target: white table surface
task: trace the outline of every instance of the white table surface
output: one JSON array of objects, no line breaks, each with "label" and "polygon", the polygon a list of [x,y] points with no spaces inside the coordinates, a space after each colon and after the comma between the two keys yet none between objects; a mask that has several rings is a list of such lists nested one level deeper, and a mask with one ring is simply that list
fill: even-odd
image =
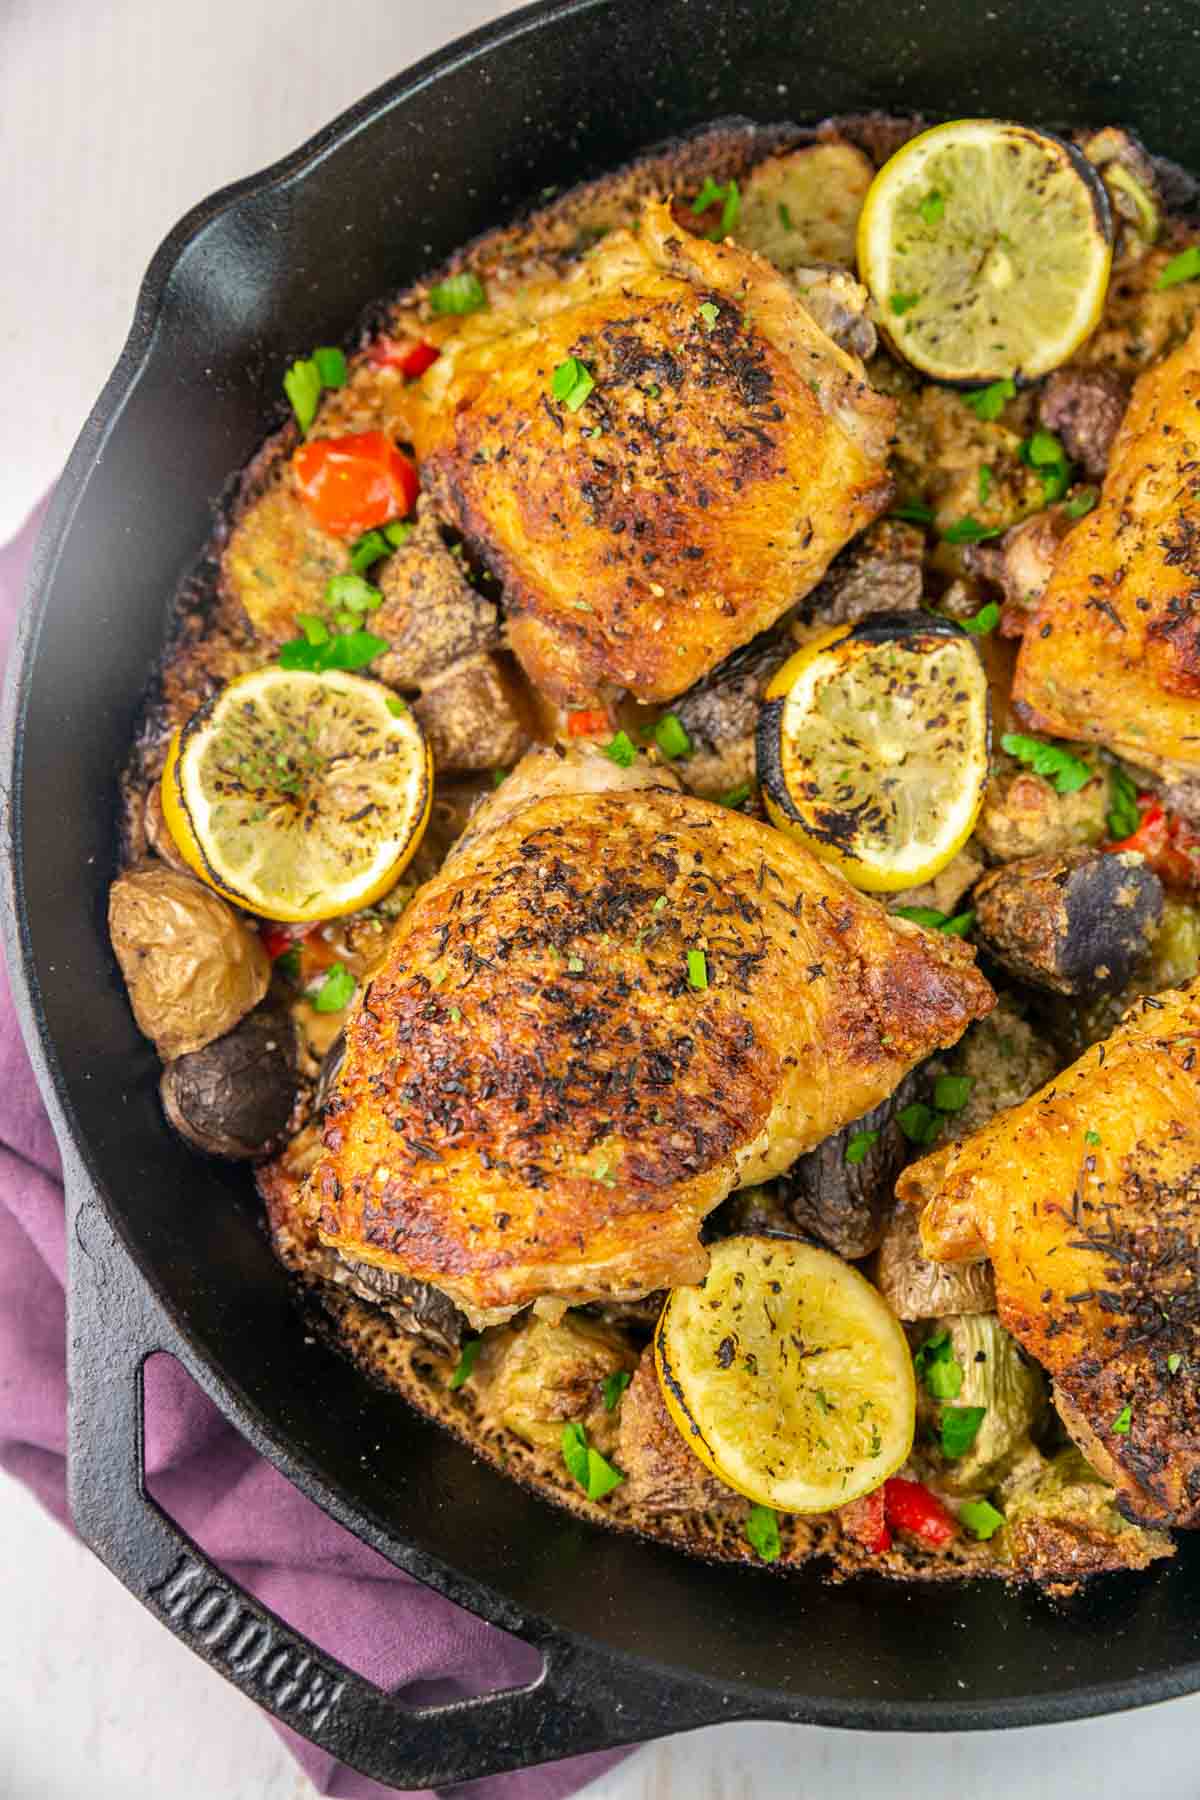
[{"label": "white table surface", "polygon": [[[123,341],[141,274],[162,236],[195,200],[286,152],[376,83],[451,37],[508,9],[482,0],[201,0],[0,0],[0,355],[6,403],[0,416],[0,539],[8,535],[58,470]],[[311,1800],[314,1792],[255,1709],[179,1646],[80,1546],[66,1538],[16,1485],[0,1477],[0,1800]],[[731,1726],[648,1747],[588,1792],[590,1800],[889,1800],[919,1793],[924,1800],[1186,1800],[1199,1796],[1200,1696],[1128,1716],[1019,1733],[888,1738],[804,1728]]]}]

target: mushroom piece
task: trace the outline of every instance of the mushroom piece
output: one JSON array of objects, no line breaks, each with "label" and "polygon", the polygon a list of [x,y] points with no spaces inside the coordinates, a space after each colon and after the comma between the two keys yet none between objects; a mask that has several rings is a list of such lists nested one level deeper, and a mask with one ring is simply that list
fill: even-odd
[{"label": "mushroom piece", "polygon": [[768,683],[794,647],[786,633],[777,628],[758,636],[737,650],[677,700],[671,709],[691,739],[692,752],[677,770],[690,790],[704,796],[719,796],[755,779],[755,732],[760,701]]},{"label": "mushroom piece", "polygon": [[298,1092],[293,1028],[286,1010],[269,1002],[247,1015],[233,1030],[200,1049],[177,1057],[163,1072],[159,1091],[168,1121],[192,1146],[215,1156],[241,1161],[268,1156],[283,1143]]},{"label": "mushroom piece", "polygon": [[918,1214],[910,1207],[899,1203],[886,1223],[871,1273],[871,1278],[900,1320],[911,1321],[993,1311],[995,1306],[995,1286],[990,1262],[940,1264],[924,1256],[920,1243]]},{"label": "mushroom piece", "polygon": [[823,628],[840,623],[855,623],[872,614],[915,610],[922,603],[925,536],[920,528],[898,520],[884,519],[873,524],[832,563],[823,580],[801,603],[802,622]]},{"label": "mushroom piece", "polygon": [[110,889],[108,916],[111,941],[129,991],[130,1003],[138,1025],[166,1061],[200,1049],[225,1034],[265,996],[270,978],[270,960],[259,938],[226,903],[197,880],[163,865],[148,864],[121,875]]},{"label": "mushroom piece", "polygon": [[437,769],[471,771],[506,767],[516,762],[531,743],[528,700],[519,672],[509,656],[492,653],[480,653],[421,679],[419,696],[412,701],[412,709],[426,734]]},{"label": "mushroom piece", "polygon": [[410,1335],[419,1337],[445,1353],[455,1353],[460,1347],[468,1321],[446,1294],[431,1285],[367,1263],[339,1257],[334,1278],[338,1285],[345,1286],[360,1297],[382,1307],[400,1329]]},{"label": "mushroom piece", "polygon": [[895,1183],[909,1156],[909,1145],[895,1117],[913,1097],[918,1083],[909,1075],[889,1098],[858,1120],[829,1137],[809,1153],[800,1157],[777,1183],[785,1209],[795,1225],[849,1260],[864,1258],[880,1245]]},{"label": "mushroom piece", "polygon": [[1011,973],[1037,987],[1084,999],[1125,986],[1145,956],[1162,918],[1164,901],[1161,881],[1135,851],[1104,854],[1077,850],[1011,863],[984,876],[974,890],[977,935],[987,951]]},{"label": "mushroom piece", "polygon": [[1101,481],[1107,470],[1111,449],[1129,399],[1132,383],[1118,372],[1103,368],[1067,368],[1054,371],[1044,383],[1039,400],[1039,424],[1061,437],[1068,456],[1082,466],[1091,481]]},{"label": "mushroom piece", "polygon": [[1000,629],[1005,636],[1021,636],[1050,579],[1060,545],[1074,522],[1062,507],[1051,507],[1036,513],[1008,529],[998,545],[973,545],[964,550],[964,562],[970,571],[1000,585],[1006,601]]}]

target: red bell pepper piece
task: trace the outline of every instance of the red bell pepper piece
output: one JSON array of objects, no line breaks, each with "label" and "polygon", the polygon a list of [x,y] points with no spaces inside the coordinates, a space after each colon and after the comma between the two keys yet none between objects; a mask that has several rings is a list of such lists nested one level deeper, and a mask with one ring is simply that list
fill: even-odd
[{"label": "red bell pepper piece", "polygon": [[304,940],[309,933],[316,929],[315,925],[291,925],[268,922],[262,922],[259,927],[260,939],[269,957],[273,961]]},{"label": "red bell pepper piece", "polygon": [[838,1517],[844,1534],[871,1554],[881,1554],[892,1546],[892,1535],[885,1516],[885,1492],[882,1486],[871,1493],[838,1509]]},{"label": "red bell pepper piece", "polygon": [[569,712],[567,719],[567,734],[574,737],[589,737],[607,734],[611,728],[607,713],[601,709],[585,709]]},{"label": "red bell pepper piece", "polygon": [[1138,829],[1125,839],[1105,844],[1107,852],[1136,851],[1143,855],[1147,863],[1170,887],[1195,889],[1200,886],[1200,834],[1182,818],[1167,811],[1154,795],[1144,793],[1137,796],[1141,817]]},{"label": "red bell pepper piece", "polygon": [[412,461],[399,451],[383,431],[373,430],[332,438],[318,438],[302,443],[293,456],[292,465],[300,495],[321,527],[337,536],[356,537],[370,529],[408,515],[418,496],[418,478]]},{"label": "red bell pepper piece", "polygon": [[440,357],[441,351],[434,345],[424,340],[398,341],[384,336],[373,341],[367,352],[367,360],[374,367],[395,367],[408,379],[417,379]]},{"label": "red bell pepper piece", "polygon": [[920,1482],[894,1476],[884,1484],[884,1505],[886,1522],[894,1529],[907,1532],[931,1547],[940,1547],[957,1536],[958,1526],[951,1513],[935,1495]]}]

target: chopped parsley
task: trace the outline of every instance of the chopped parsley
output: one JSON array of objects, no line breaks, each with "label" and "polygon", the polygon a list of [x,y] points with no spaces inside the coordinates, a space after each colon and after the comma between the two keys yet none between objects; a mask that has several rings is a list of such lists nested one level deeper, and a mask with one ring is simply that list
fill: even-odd
[{"label": "chopped parsley", "polygon": [[772,1562],[778,1559],[782,1550],[777,1514],[770,1508],[756,1504],[751,1507],[745,1523],[745,1536],[758,1557],[765,1562]]},{"label": "chopped parsley", "polygon": [[631,1375],[627,1370],[618,1370],[605,1377],[602,1386],[603,1401],[606,1409],[610,1412],[615,1410],[625,1390],[630,1385]]},{"label": "chopped parsley", "polygon": [[1005,1516],[987,1500],[978,1499],[965,1501],[960,1507],[958,1513],[959,1522],[978,1540],[989,1540],[1005,1523]]},{"label": "chopped parsley", "polygon": [[924,196],[919,205],[918,211],[923,222],[929,227],[933,227],[941,221],[944,211],[944,200],[942,194],[936,190],[932,190]]},{"label": "chopped parsley", "polygon": [[[405,701],[397,696],[388,696],[385,702],[388,712],[393,716],[398,718],[406,715],[409,709]],[[499,785],[496,775],[502,780],[504,776],[504,771],[493,771],[493,785]]]},{"label": "chopped parsley", "polygon": [[1179,1352],[1174,1352],[1169,1354],[1166,1360],[1168,1372],[1173,1376],[1177,1374],[1182,1364],[1182,1356]]},{"label": "chopped parsley", "polygon": [[303,613],[296,615],[296,622],[300,627],[308,644],[314,646],[323,645],[329,641],[330,633],[324,620],[318,615]]},{"label": "chopped parsley", "polygon": [[607,1461],[595,1448],[588,1445],[586,1429],[574,1420],[564,1426],[561,1442],[562,1456],[568,1471],[590,1500],[595,1501],[602,1499],[624,1481],[624,1474]]},{"label": "chopped parsley", "polygon": [[393,548],[397,548],[404,544],[415,529],[413,521],[392,521],[382,528],[384,536]]},{"label": "chopped parsley", "polygon": [[1092,777],[1093,771],[1090,766],[1061,746],[1019,734],[1007,733],[1000,738],[1003,750],[1044,778],[1053,779],[1056,791],[1061,795],[1073,793],[1082,788]]},{"label": "chopped parsley", "polygon": [[943,1456],[951,1461],[960,1458],[972,1447],[987,1410],[984,1406],[944,1407],[941,1418],[941,1448]]},{"label": "chopped parsley", "polygon": [[1067,502],[1064,510],[1067,516],[1074,520],[1083,517],[1095,507],[1098,497],[1098,490],[1094,487],[1089,486],[1082,489]]},{"label": "chopped parsley", "polygon": [[351,569],[356,576],[363,576],[378,561],[389,554],[393,546],[384,530],[371,529],[357,540],[351,549]]},{"label": "chopped parsley", "polygon": [[1018,453],[1022,460],[1039,474],[1043,487],[1044,500],[1048,504],[1061,498],[1071,484],[1072,468],[1061,440],[1050,431],[1040,428],[1020,444]]},{"label": "chopped parsley", "polygon": [[1112,1422],[1111,1429],[1114,1434],[1127,1435],[1131,1432],[1132,1416],[1131,1405],[1127,1403],[1121,1410]]},{"label": "chopped parsley", "polygon": [[633,742],[624,730],[618,730],[607,744],[601,746],[603,753],[618,766],[624,768],[631,767],[636,759],[637,749]]},{"label": "chopped parsley", "polygon": [[486,308],[487,300],[483,285],[473,272],[464,272],[450,276],[429,290],[430,306],[435,314],[465,315]]},{"label": "chopped parsley", "polygon": [[982,422],[991,422],[998,419],[1007,400],[1014,398],[1016,394],[1015,384],[1011,378],[1003,378],[971,393],[962,396],[964,402]]},{"label": "chopped parsley", "polygon": [[687,953],[687,974],[690,987],[698,991],[706,991],[709,985],[706,957],[704,950],[690,949]]},{"label": "chopped parsley", "polygon": [[997,602],[988,602],[972,617],[959,621],[963,629],[973,636],[988,636],[1000,622],[1000,608]]},{"label": "chopped parsley", "polygon": [[1086,1144],[1093,1147],[1097,1147],[1101,1145],[1102,1141],[1100,1134],[1092,1129],[1087,1129],[1084,1134],[1084,1140]]},{"label": "chopped parsley", "polygon": [[1158,276],[1155,286],[1159,291],[1186,281],[1200,277],[1200,245],[1192,245],[1167,262]]},{"label": "chopped parsley", "polygon": [[989,464],[984,463],[979,466],[977,481],[978,497],[980,505],[985,504],[989,495],[993,478],[993,470]]},{"label": "chopped parsley", "polygon": [[685,728],[674,713],[666,713],[654,725],[654,739],[661,752],[670,759],[676,759],[688,755],[692,749],[691,740]]},{"label": "chopped parsley", "polygon": [[453,1391],[462,1387],[471,1376],[483,1343],[482,1336],[465,1341],[462,1347],[459,1360],[448,1382],[449,1389]]},{"label": "chopped parsley", "polygon": [[578,412],[594,389],[595,381],[585,364],[579,359],[572,356],[556,366],[553,372],[551,387],[554,398],[560,401],[572,412]]},{"label": "chopped parsley", "polygon": [[963,1375],[961,1366],[954,1357],[949,1330],[945,1328],[926,1340],[914,1354],[914,1372],[932,1397],[941,1400],[954,1399],[961,1390]]},{"label": "chopped parsley", "polygon": [[895,293],[890,296],[889,303],[892,315],[901,316],[914,308],[919,302],[921,295],[913,293]]},{"label": "chopped parsley", "polygon": [[1131,836],[1139,829],[1141,816],[1137,801],[1136,785],[1122,767],[1113,764],[1109,772],[1109,807],[1106,817],[1106,824],[1110,839],[1117,843]]},{"label": "chopped parsley", "polygon": [[928,1105],[922,1102],[912,1102],[896,1113],[896,1121],[909,1141],[919,1146],[930,1146],[937,1138],[942,1128],[942,1122]]},{"label": "chopped parsley", "polygon": [[952,917],[935,908],[921,907],[895,907],[892,915],[904,918],[928,929],[937,929],[947,935],[965,937],[975,922],[974,909],[968,909]]},{"label": "chopped parsley", "polygon": [[933,522],[934,516],[933,510],[927,505],[918,501],[904,502],[893,508],[888,516],[895,519],[922,524],[929,524]]},{"label": "chopped parsley", "polygon": [[298,986],[301,970],[301,956],[299,947],[295,946],[276,957],[273,962],[273,968],[281,973],[290,984]]},{"label": "chopped parsley", "polygon": [[1004,528],[999,526],[987,527],[970,515],[965,515],[948,526],[941,534],[944,541],[951,544],[976,543],[1000,536]]},{"label": "chopped parsley", "polygon": [[342,963],[334,963],[329,969],[312,997],[312,1003],[315,1010],[321,1013],[331,1013],[343,1010],[353,997],[356,986],[355,978]]},{"label": "chopped parsley", "polygon": [[701,304],[698,310],[698,314],[707,331],[711,332],[715,327],[719,314],[719,306],[710,301]]},{"label": "chopped parsley", "polygon": [[845,1153],[845,1161],[848,1165],[855,1166],[861,1164],[865,1159],[870,1149],[880,1138],[880,1130],[860,1130],[853,1133],[849,1139]]},{"label": "chopped parsley", "polygon": [[722,208],[719,224],[709,235],[715,240],[725,237],[735,229],[740,212],[740,194],[737,182],[733,179],[723,185],[717,184],[707,175],[691,209],[693,216],[706,212],[713,205],[720,204]]},{"label": "chopped parsley", "polygon": [[973,1083],[973,1077],[961,1075],[939,1075],[935,1081],[934,1094],[934,1103],[938,1110],[947,1113],[960,1111],[967,1105]]},{"label": "chopped parsley", "polygon": [[718,804],[730,809],[740,808],[751,797],[754,785],[750,782],[743,782],[718,797]]},{"label": "chopped parsley", "polygon": [[575,973],[583,972],[585,966],[582,958],[577,954],[571,953],[567,959],[567,968],[568,972]]},{"label": "chopped parsley", "polygon": [[947,919],[945,923],[939,927],[946,935],[965,937],[974,926],[976,915],[974,909],[967,909],[962,912]]},{"label": "chopped parsley", "polygon": [[359,573],[344,573],[333,576],[327,585],[325,597],[327,605],[355,613],[377,610],[382,605],[383,596],[379,589],[367,581]]},{"label": "chopped parsley", "polygon": [[306,432],[314,420],[322,388],[321,378],[316,363],[312,358],[295,361],[284,375],[283,384],[285,392],[301,430]]},{"label": "chopped parsley", "polygon": [[777,207],[777,212],[779,220],[784,229],[790,231],[795,229],[789,207],[782,200]]},{"label": "chopped parsley", "polygon": [[318,347],[312,351],[312,360],[316,367],[322,386],[328,389],[338,389],[345,385],[348,374],[345,356],[340,348],[332,347]]},{"label": "chopped parsley", "polygon": [[358,629],[334,635],[327,634],[323,641],[314,644],[305,636],[285,642],[280,648],[278,662],[285,669],[320,673],[332,669],[352,671],[364,667],[389,648],[388,641],[364,630]]}]

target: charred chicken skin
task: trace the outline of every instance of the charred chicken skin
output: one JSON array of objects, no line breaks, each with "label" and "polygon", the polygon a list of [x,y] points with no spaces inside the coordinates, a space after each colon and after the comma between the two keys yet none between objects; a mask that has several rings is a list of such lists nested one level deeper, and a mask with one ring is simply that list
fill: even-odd
[{"label": "charred chicken skin", "polygon": [[901,1198],[920,1208],[921,1245],[928,1256],[947,1263],[992,1259],[1000,1319],[1053,1377],[1057,1410],[1092,1464],[1116,1487],[1123,1512],[1140,1523],[1200,1525],[1200,1288],[1200,982],[1187,987],[1138,1000],[1116,1031],[1024,1103],[999,1114],[984,1128],[910,1166],[897,1185]]},{"label": "charred chicken skin", "polygon": [[[782,276],[750,252],[697,238],[676,224],[667,205],[653,202],[644,211],[639,232],[615,231],[557,289],[553,308],[532,319],[504,313],[453,339],[412,398],[409,423],[426,483],[439,506],[503,580],[512,647],[536,686],[562,705],[587,705],[620,688],[649,703],[680,694],[729,653],[767,627],[816,584],[839,549],[883,510],[892,494],[885,462],[895,403],[869,388],[861,363],[827,338]],[[555,373],[575,371],[575,391]]]},{"label": "charred chicken skin", "polygon": [[894,919],[793,843],[751,819],[660,785],[629,790],[626,770],[624,792],[560,792],[515,808],[500,789],[498,823],[478,818],[467,842],[411,905],[348,1027],[348,1053],[326,1117],[324,1154],[310,1178],[322,1240],[356,1262],[372,1262],[438,1286],[478,1325],[500,1322],[531,1301],[548,1310],[599,1299],[628,1299],[702,1277],[708,1261],[697,1232],[702,1218],[735,1187],[765,1180],[890,1093],[913,1065],[989,1010],[994,998],[963,944]]}]

